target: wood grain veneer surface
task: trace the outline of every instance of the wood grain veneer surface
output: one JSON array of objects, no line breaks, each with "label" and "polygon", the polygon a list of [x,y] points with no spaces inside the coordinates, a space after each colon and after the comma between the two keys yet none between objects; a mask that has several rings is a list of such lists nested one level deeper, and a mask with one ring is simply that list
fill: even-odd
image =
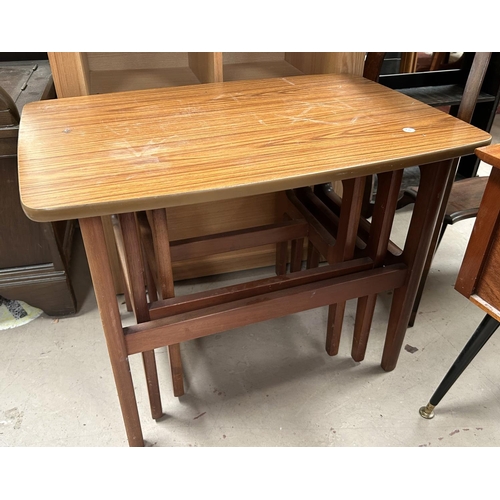
[{"label": "wood grain veneer surface", "polygon": [[329,74],[219,83],[88,96],[33,103],[26,106],[22,115],[19,138],[19,169],[21,200],[26,214],[35,221],[49,221],[184,205],[259,194],[432,162],[472,153],[476,147],[489,144],[491,135],[397,92],[357,76]]}]

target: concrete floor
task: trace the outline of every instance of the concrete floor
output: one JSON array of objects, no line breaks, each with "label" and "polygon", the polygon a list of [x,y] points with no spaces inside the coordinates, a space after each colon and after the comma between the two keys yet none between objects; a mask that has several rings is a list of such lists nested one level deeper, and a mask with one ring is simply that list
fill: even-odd
[{"label": "concrete floor", "polygon": [[[330,358],[324,350],[326,307],[192,341],[182,346],[187,394],[179,399],[172,396],[166,349],[156,351],[165,416],[158,422],[150,418],[141,358],[137,355],[130,358],[144,435],[148,444],[160,447],[487,447],[500,446],[500,365],[500,337],[494,336],[439,405],[434,420],[428,421],[419,417],[419,407],[425,404],[483,317],[483,313],[453,289],[454,284],[473,224],[470,219],[449,228],[435,258],[415,326],[408,330],[404,344],[417,349],[402,350],[397,369],[387,374],[379,367],[391,294],[380,295],[365,360],[358,364],[349,357],[356,303],[348,302],[340,354]],[[102,447],[127,446],[127,442],[95,300],[90,282],[80,241],[75,248],[81,308],[76,315],[56,320],[44,315],[25,326],[0,332],[0,447]],[[209,286],[227,284],[270,275],[270,268],[178,284],[177,293],[183,294]],[[408,223],[411,206],[397,213],[393,237],[400,242]],[[493,132],[498,143],[500,127],[497,119]],[[481,166],[481,174],[488,174],[488,166]]]}]

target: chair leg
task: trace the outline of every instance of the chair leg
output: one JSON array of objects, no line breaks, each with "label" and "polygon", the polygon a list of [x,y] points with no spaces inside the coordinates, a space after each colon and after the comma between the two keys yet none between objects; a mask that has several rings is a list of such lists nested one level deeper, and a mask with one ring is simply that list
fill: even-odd
[{"label": "chair leg", "polygon": [[467,367],[497,329],[500,324],[497,320],[488,315],[486,315],[468,342],[451,367],[434,393],[429,402],[425,407],[421,407],[419,411],[422,418],[430,419],[434,417],[434,409],[439,403]]}]

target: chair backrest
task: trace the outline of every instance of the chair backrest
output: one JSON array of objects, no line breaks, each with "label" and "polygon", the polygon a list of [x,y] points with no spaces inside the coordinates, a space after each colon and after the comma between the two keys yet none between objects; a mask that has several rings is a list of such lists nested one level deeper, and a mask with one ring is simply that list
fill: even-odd
[{"label": "chair backrest", "polygon": [[483,82],[491,57],[492,53],[482,52],[477,52],[474,57],[473,61],[466,83],[457,116],[460,119],[468,123],[471,122],[474,111]]},{"label": "chair backrest", "polygon": [[371,80],[377,82],[380,74],[382,65],[384,61],[385,52],[368,52],[366,56],[365,62],[364,66],[363,77]]}]

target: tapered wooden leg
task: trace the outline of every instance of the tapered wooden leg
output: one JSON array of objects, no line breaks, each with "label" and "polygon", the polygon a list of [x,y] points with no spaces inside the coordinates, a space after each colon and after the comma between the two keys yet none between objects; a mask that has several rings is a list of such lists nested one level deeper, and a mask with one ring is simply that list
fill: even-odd
[{"label": "tapered wooden leg", "polygon": [[337,355],[339,350],[342,329],[346,303],[341,303],[329,305],[327,324],[326,351],[331,356]]},{"label": "tapered wooden leg", "polygon": [[103,227],[100,217],[93,217],[79,221],[90,270],[107,346],[123,417],[129,444],[131,446],[144,446],[144,442],[139,417],[135,395],[123,333],[117,301],[114,289],[114,285],[108,258]]},{"label": "tapered wooden leg", "polygon": [[500,324],[497,320],[486,314],[482,321],[468,342],[451,367],[434,393],[429,402],[425,407],[420,408],[420,413],[422,417],[429,419],[434,417],[433,410],[440,402],[470,363],[498,328]]},{"label": "tapered wooden leg", "polygon": [[[159,292],[163,300],[174,296],[174,283],[172,270],[166,211],[162,208],[151,212],[153,235],[159,284]],[[180,348],[180,344],[176,344],[168,346],[174,396],[179,397],[184,394],[183,372]]]},{"label": "tapered wooden leg", "polygon": [[365,356],[367,345],[377,298],[377,294],[358,298],[352,348],[351,355],[354,360],[358,362],[362,361]]},{"label": "tapered wooden leg", "polygon": [[[120,224],[123,235],[123,241],[127,270],[130,282],[132,302],[137,323],[142,323],[150,320],[148,303],[146,299],[144,269],[142,263],[142,253],[135,216],[133,213],[128,213],[119,215]],[[154,351],[142,353],[143,361],[146,377],[151,410],[152,418],[157,419],[163,415]]]},{"label": "tapered wooden leg", "polygon": [[[367,247],[367,255],[372,258],[375,267],[382,266],[386,256],[401,184],[403,170],[379,174],[377,195],[372,211],[372,219]],[[364,358],[376,303],[377,295],[371,295],[358,299],[351,355],[355,361],[361,362]]]},{"label": "tapered wooden leg", "polygon": [[[345,261],[353,258],[354,254],[363,197],[365,182],[365,178],[357,178],[343,181],[343,192],[341,210],[339,224],[333,257],[329,260],[329,264]],[[329,311],[327,323],[326,350],[328,354],[332,356],[338,354],[345,309],[345,303],[337,303],[329,306]]]},{"label": "tapered wooden leg", "polygon": [[414,325],[423,293],[428,275],[442,234],[443,223],[448,202],[458,166],[458,158],[453,163],[452,171],[447,181],[443,197],[443,202],[441,206],[436,227],[431,242],[427,256],[418,288],[413,305],[409,321],[409,326],[413,327]]},{"label": "tapered wooden leg", "polygon": [[451,172],[452,160],[421,166],[421,180],[402,256],[403,261],[408,267],[408,276],[406,284],[394,291],[381,365],[386,372],[395,369],[409,321],[412,308],[422,273],[438,218],[446,183]]}]

